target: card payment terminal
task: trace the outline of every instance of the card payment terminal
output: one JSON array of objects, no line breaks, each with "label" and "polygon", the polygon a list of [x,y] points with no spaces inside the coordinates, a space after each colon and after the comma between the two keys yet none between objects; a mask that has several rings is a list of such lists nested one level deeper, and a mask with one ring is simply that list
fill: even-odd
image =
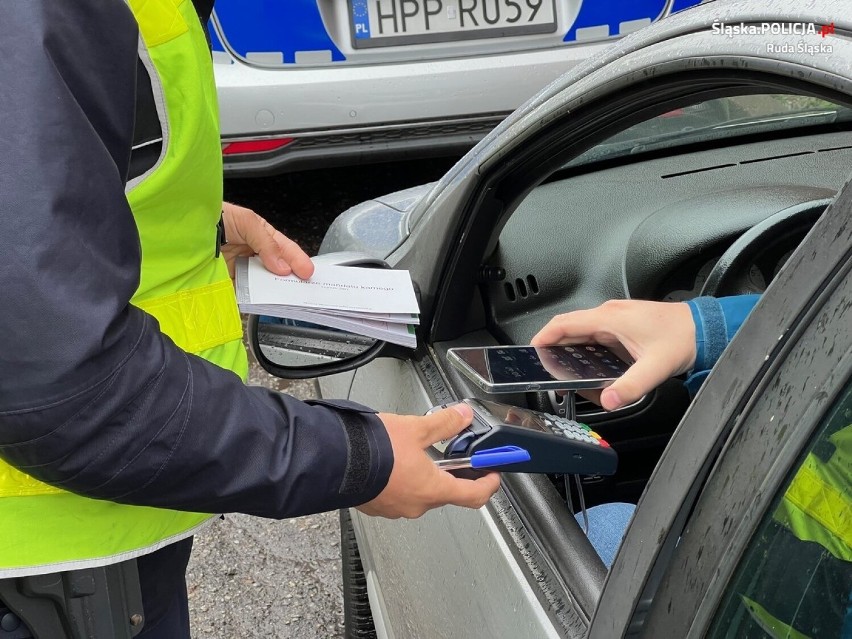
[{"label": "card payment terminal", "polygon": [[506,447],[518,447],[529,452],[529,460],[502,466],[491,466],[487,470],[533,473],[546,473],[588,475],[613,475],[617,467],[617,455],[607,442],[587,426],[565,418],[486,400],[466,399],[461,401],[473,409],[473,419],[470,426],[453,438],[434,444],[446,459],[470,457],[479,452]]}]

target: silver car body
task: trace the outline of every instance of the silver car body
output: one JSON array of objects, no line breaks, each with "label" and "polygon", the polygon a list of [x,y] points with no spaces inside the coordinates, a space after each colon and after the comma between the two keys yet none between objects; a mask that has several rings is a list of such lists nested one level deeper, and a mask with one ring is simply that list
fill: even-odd
[{"label": "silver car body", "polygon": [[[747,66],[751,71],[805,79],[811,84],[852,96],[852,42],[847,38],[833,38],[833,54],[804,57],[796,52],[767,54],[767,43],[784,43],[782,35],[766,34],[725,38],[710,31],[711,22],[759,23],[778,13],[785,20],[822,24],[827,18],[836,21],[838,32],[852,29],[848,7],[842,2],[817,2],[793,8],[790,3],[751,2],[717,3],[678,14],[625,39],[559,78],[510,116],[453,167],[440,182],[365,203],[341,215],[328,234],[321,251],[358,250],[386,259],[395,268],[408,269],[420,292],[422,313],[430,318],[440,295],[446,265],[464,238],[460,223],[485,172],[520,149],[546,124],[570,117],[570,112],[598,96],[610,94],[632,84],[651,70],[659,77],[709,66],[735,73]],[[548,562],[504,495],[498,494],[489,507],[476,511],[442,508],[414,521],[389,521],[365,517],[353,510],[353,523],[367,576],[371,607],[380,637],[518,637],[585,636],[591,622],[596,601],[585,600],[582,587],[566,600],[549,587]],[[408,360],[381,358],[349,373],[322,378],[320,384],[323,396],[348,398],[387,411],[417,415],[464,393],[477,394],[463,379],[429,363],[437,354],[427,333],[427,354]],[[634,524],[624,544],[631,550],[630,566],[615,564],[623,572],[648,570],[659,548],[642,537],[649,532]],[[613,637],[632,608],[620,611],[609,606],[605,611],[613,619],[597,625],[596,636]],[[629,576],[623,575],[607,588],[630,591]],[[388,224],[378,233],[375,219],[383,219]],[[656,512],[654,527],[669,514]]]}]

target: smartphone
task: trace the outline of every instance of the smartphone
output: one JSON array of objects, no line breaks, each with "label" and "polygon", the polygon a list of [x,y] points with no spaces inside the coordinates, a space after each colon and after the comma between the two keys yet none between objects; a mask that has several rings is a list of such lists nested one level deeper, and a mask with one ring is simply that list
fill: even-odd
[{"label": "smartphone", "polygon": [[541,347],[525,346],[502,346],[463,348],[455,348],[448,351],[449,361],[483,390],[489,393],[503,393],[548,390],[569,390],[600,389],[610,385],[627,370],[630,364],[605,347],[595,344],[559,345]]}]

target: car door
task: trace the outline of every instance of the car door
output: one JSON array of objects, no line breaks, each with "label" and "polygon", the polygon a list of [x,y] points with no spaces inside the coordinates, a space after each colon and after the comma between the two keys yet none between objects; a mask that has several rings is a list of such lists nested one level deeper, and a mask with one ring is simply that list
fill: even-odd
[{"label": "car door", "polygon": [[[850,383],[852,376],[852,231],[852,184],[848,184],[783,270],[718,363],[681,424],[642,499],[606,585],[590,631],[589,637],[746,637],[767,635],[736,625],[753,616],[742,598],[777,578],[779,563],[793,561],[793,555],[816,551],[817,559],[828,554],[812,544],[800,543],[786,557],[764,547],[767,529],[778,516],[779,502],[802,471],[809,453],[823,455],[827,446],[846,456],[845,467],[849,470],[849,444],[834,445],[828,441],[852,422]],[[847,473],[838,488],[839,517],[850,508],[852,477]],[[852,567],[847,560],[836,572],[848,581]],[[806,564],[798,569],[812,572],[814,565]],[[802,604],[805,595],[786,604]],[[848,515],[842,536],[848,537]],[[755,564],[757,553],[766,561]]]},{"label": "car door", "polygon": [[[836,486],[837,537],[848,544],[851,493],[850,446],[843,437],[852,421],[852,279],[849,275],[852,264],[852,184],[848,184],[785,268],[723,356],[682,423],[642,501],[657,505],[649,509],[640,504],[604,591],[589,637],[645,636],[720,637],[764,636],[759,630],[744,628],[761,617],[746,602],[778,581],[779,567],[806,556],[798,572],[814,574],[818,562],[835,562],[834,575],[847,586],[852,574],[849,558],[837,559],[823,545],[801,542],[788,546],[767,547],[768,530],[777,524],[782,500],[808,471],[814,456],[827,459],[839,453],[845,471]],[[824,579],[809,586],[826,603],[831,595],[847,599],[850,590],[829,593]],[[800,606],[807,601],[807,590],[780,606]],[[661,541],[659,545],[642,542],[650,537]],[[788,577],[784,587],[794,589]],[[712,456],[722,448],[718,461]]]},{"label": "car door", "polygon": [[[689,92],[709,98],[755,82],[782,87],[801,67],[793,56],[780,60],[765,57],[765,42],[747,38],[734,41],[683,31],[676,42],[659,42],[620,51],[624,62],[581,77],[560,95],[547,91],[525,112],[512,119],[445,178],[412,216],[411,235],[388,260],[396,266],[410,269],[422,292],[426,345],[409,359],[379,358],[350,375],[322,382],[324,395],[342,395],[387,411],[421,414],[436,404],[479,393],[445,364],[448,347],[498,343],[475,310],[483,255],[488,253],[517,201],[572,148],[578,152],[638,121],[678,106]],[[506,475],[503,490],[481,511],[442,508],[415,521],[386,522],[353,514],[353,523],[367,574],[367,585],[374,612],[387,636],[468,637],[585,636],[607,574],[605,568],[545,477]],[[828,67],[810,73],[807,85],[813,91],[834,90],[851,93],[849,78]],[[523,396],[503,398],[508,403],[526,403]],[[713,68],[698,68],[709,56],[714,59]],[[684,58],[675,53],[693,51]],[[626,601],[624,594],[612,601]]]}]

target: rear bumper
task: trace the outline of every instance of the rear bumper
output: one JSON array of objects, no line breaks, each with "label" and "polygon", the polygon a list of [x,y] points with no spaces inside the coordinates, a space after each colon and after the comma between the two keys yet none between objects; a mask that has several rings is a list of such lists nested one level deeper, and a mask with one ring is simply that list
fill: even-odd
[{"label": "rear bumper", "polygon": [[[293,171],[380,162],[414,160],[432,157],[461,156],[483,138],[506,114],[472,117],[468,119],[334,130],[294,135],[291,143],[272,151],[230,155],[225,155],[224,168],[227,177],[260,177]],[[223,146],[247,138],[223,139]]]},{"label": "rear bumper", "polygon": [[593,44],[495,56],[483,56],[448,60],[377,65],[274,69],[254,67],[240,62],[214,65],[219,95],[223,142],[245,139],[276,137],[294,138],[291,144],[273,152],[226,157],[226,172],[232,174],[258,175],[312,167],[462,153],[471,147],[508,113],[579,62],[603,49],[608,44]]}]

